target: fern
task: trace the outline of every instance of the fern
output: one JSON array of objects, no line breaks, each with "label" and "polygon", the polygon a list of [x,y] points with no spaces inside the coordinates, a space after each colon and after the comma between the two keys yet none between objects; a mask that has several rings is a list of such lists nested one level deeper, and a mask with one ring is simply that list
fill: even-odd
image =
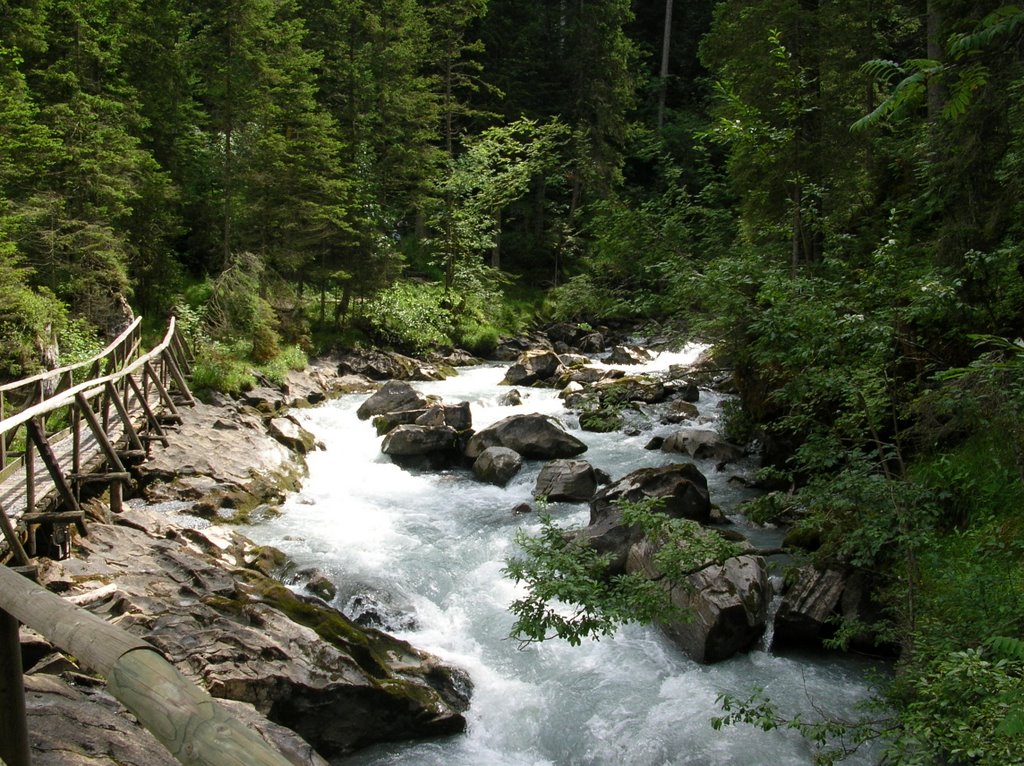
[{"label": "fern", "polygon": [[[1003,720],[995,730],[999,733],[1014,737],[1024,735],[1024,700],[1019,693],[1006,698],[1010,708]],[[990,639],[988,643],[994,654],[1003,661],[1024,662],[1024,640],[1012,637],[998,636]]]},{"label": "fern", "polygon": [[986,84],[989,77],[989,68],[981,64],[974,64],[958,70],[958,76],[949,89],[943,115],[949,119],[957,119],[966,113],[975,92]]},{"label": "fern", "polygon": [[927,89],[928,79],[942,76],[944,69],[940,62],[930,59],[911,59],[901,65],[888,60],[872,60],[861,66],[860,71],[886,85],[898,76],[903,75],[902,79],[895,85],[890,93],[872,112],[853,123],[850,130],[857,132],[877,125],[890,117],[899,117],[908,110],[920,106],[924,101]]},{"label": "fern", "polygon": [[1007,5],[999,8],[986,16],[972,32],[954,35],[949,39],[948,48],[950,55],[957,59],[973,54],[992,45],[998,38],[1015,30],[1024,20],[1024,10],[1015,5]]},{"label": "fern", "polygon": [[999,636],[991,638],[988,642],[990,647],[999,658],[1024,662],[1024,640],[1010,637]]}]

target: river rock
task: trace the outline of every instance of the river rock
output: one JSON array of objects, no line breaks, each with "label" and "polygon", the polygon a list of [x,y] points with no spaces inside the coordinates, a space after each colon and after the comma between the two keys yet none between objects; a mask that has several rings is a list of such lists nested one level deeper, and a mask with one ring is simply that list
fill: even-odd
[{"label": "river rock", "polygon": [[670,396],[689,403],[694,403],[700,400],[700,391],[698,385],[694,381],[688,380],[670,380],[666,382],[666,390]]},{"label": "river rock", "polygon": [[476,433],[469,442],[466,448],[466,456],[474,460],[487,448],[493,446],[503,446],[514,450],[525,458],[542,459],[573,457],[586,451],[587,447],[582,441],[568,433],[554,418],[537,413],[510,416]]},{"label": "river rock", "polygon": [[432,365],[397,353],[370,349],[359,349],[348,352],[338,359],[338,372],[343,375],[350,374],[362,375],[374,380],[412,380],[423,381],[442,380],[454,374],[454,370],[444,365]]},{"label": "river rock", "polygon": [[380,389],[361,404],[357,411],[357,417],[363,421],[373,416],[406,410],[425,410],[428,405],[428,399],[414,389],[406,382],[398,380],[389,380]]},{"label": "river rock", "polygon": [[384,438],[381,449],[382,453],[395,457],[404,457],[427,456],[439,453],[449,453],[454,450],[458,435],[454,428],[447,426],[401,425],[390,431]]},{"label": "river rock", "polygon": [[523,462],[522,456],[514,450],[504,447],[496,446],[486,448],[478,455],[473,464],[473,471],[475,476],[482,481],[504,487],[521,469]]},{"label": "river rock", "polygon": [[[724,660],[748,648],[761,637],[765,629],[770,590],[766,564],[763,557],[754,555],[733,556],[720,564],[711,564],[689,575],[683,583],[670,584],[660,580],[669,593],[673,604],[691,616],[688,620],[674,620],[662,624],[663,629],[695,662],[712,663]],[[651,559],[657,547],[645,540],[631,547],[626,571],[639,572],[652,579],[659,579],[661,574]]]},{"label": "river rock", "polygon": [[541,383],[551,383],[567,371],[555,351],[541,350],[532,350],[521,353],[515,364],[510,367],[501,383],[503,385],[516,385],[529,386]]},{"label": "river rock", "polygon": [[639,527],[624,525],[618,504],[623,501],[634,502],[650,499],[659,499],[662,503],[660,510],[674,518],[686,518],[706,524],[710,518],[711,506],[706,479],[694,465],[687,463],[651,468],[638,469],[619,480],[599,490],[591,502],[590,523],[581,533],[599,552],[612,554],[611,574],[624,572],[629,548],[641,540],[642,534]]},{"label": "river rock", "polygon": [[384,414],[374,416],[371,422],[375,429],[378,436],[383,436],[399,425],[410,425],[414,424],[430,410],[428,409],[412,409],[396,411],[391,411]]},{"label": "river rock", "polygon": [[286,447],[300,454],[306,454],[316,449],[316,440],[314,436],[290,417],[272,418],[267,425],[269,433]]},{"label": "river rock", "polygon": [[469,402],[462,402],[455,404],[447,404],[443,405],[444,419],[445,424],[459,432],[468,431],[472,426],[472,415]]},{"label": "river rock", "polygon": [[553,342],[543,333],[531,333],[513,338],[504,338],[493,354],[494,359],[502,361],[515,361],[524,351],[537,350],[553,350]]},{"label": "river rock", "polygon": [[679,452],[687,455],[695,459],[710,459],[719,464],[733,462],[741,458],[744,454],[743,448],[728,442],[716,431],[710,429],[684,428],[667,436],[661,446],[661,450],[667,452]]},{"label": "river rock", "polygon": [[677,424],[686,421],[694,421],[698,419],[700,415],[698,408],[691,402],[680,399],[670,402],[667,410],[661,415],[661,422],[667,424]]},{"label": "river rock", "polygon": [[578,340],[577,347],[582,353],[599,353],[603,351],[605,347],[605,340],[603,335],[599,332],[590,332]]},{"label": "river rock", "polygon": [[75,764],[115,764],[126,766],[181,766],[178,762],[156,738],[133,718],[122,705],[101,687],[80,686],[76,689],[55,675],[36,673],[24,676],[27,721],[33,766],[71,766]]},{"label": "river rock", "polygon": [[[213,407],[200,403],[191,408],[180,408],[182,422],[166,446],[157,441],[153,442],[149,459],[136,468],[140,483],[145,489],[147,497],[156,500],[176,500],[179,485],[185,494],[219,492],[229,505],[254,504],[262,500],[283,498],[285,491],[295,487],[304,466],[296,463],[296,455],[267,432],[260,414],[244,407]],[[189,482],[202,486],[198,491],[189,489]]]},{"label": "river rock", "polygon": [[603,403],[641,402],[647,404],[653,404],[665,401],[668,395],[664,384],[658,379],[648,376],[639,375],[635,376],[626,376],[615,379],[606,378],[595,384],[594,389],[601,398]]},{"label": "river rock", "polygon": [[513,389],[497,397],[497,404],[501,406],[518,406],[522,405],[523,401],[521,392],[517,389]]},{"label": "river rock", "polygon": [[568,353],[559,353],[559,360],[564,367],[571,369],[577,369],[582,368],[590,363],[590,358],[582,354]]},{"label": "river rock", "polygon": [[53,562],[40,574],[44,581],[75,596],[107,585],[115,586],[88,606],[97,615],[116,618],[120,627],[149,641],[187,676],[203,685],[213,696],[251,703],[261,715],[296,732],[325,757],[333,758],[373,742],[456,733],[464,728],[469,686],[465,674],[384,633],[363,629],[317,599],[307,599],[244,564],[252,543],[234,531],[215,528],[185,535],[156,515],[127,509],[123,521],[133,526],[91,524],[89,537],[80,539],[74,574],[67,572],[64,562]]},{"label": "river rock", "polygon": [[253,388],[241,394],[240,398],[243,403],[254,408],[264,415],[274,416],[282,413],[289,408],[289,398],[281,389],[267,385]]},{"label": "river rock", "polygon": [[593,467],[588,461],[568,459],[560,459],[548,462],[542,468],[536,482],[533,494],[534,498],[545,498],[549,501],[582,502],[588,501],[593,497],[598,485],[597,477]]},{"label": "river rock", "polygon": [[621,345],[614,346],[605,362],[610,365],[636,365],[650,361],[655,357],[652,353],[645,349],[637,346]]}]

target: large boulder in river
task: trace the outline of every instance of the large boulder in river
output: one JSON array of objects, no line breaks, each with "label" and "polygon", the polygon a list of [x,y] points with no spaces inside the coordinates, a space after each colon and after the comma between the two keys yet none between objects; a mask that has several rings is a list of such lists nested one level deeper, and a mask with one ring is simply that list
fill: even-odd
[{"label": "large boulder in river", "polygon": [[623,572],[630,547],[643,538],[640,528],[623,523],[620,503],[657,500],[661,503],[658,510],[674,518],[685,518],[704,523],[710,519],[711,507],[706,477],[692,464],[686,463],[637,470],[598,491],[591,502],[590,523],[580,534],[600,551],[612,554],[612,573]]},{"label": "large boulder in river", "polygon": [[552,382],[563,374],[566,370],[559,357],[554,351],[540,350],[523,352],[517,359],[515,364],[510,367],[501,383],[503,385],[514,385],[530,386],[535,384]]},{"label": "large boulder in river", "polygon": [[455,374],[454,368],[443,365],[433,365],[396,353],[370,349],[357,349],[343,355],[338,359],[338,374],[343,375],[361,375],[374,380],[414,380],[423,381],[442,380]]},{"label": "large boulder in river", "polygon": [[588,461],[569,459],[557,459],[544,464],[537,478],[533,494],[535,498],[545,498],[550,501],[581,502],[589,501],[593,497],[598,485],[597,476],[593,467]]},{"label": "large boulder in river", "polygon": [[709,459],[721,464],[735,461],[744,456],[743,448],[727,441],[716,431],[711,429],[693,428],[683,428],[667,436],[662,443],[661,450],[667,452],[679,452],[687,455],[695,459]]},{"label": "large boulder in river", "polygon": [[641,364],[652,360],[655,356],[646,349],[637,346],[619,345],[614,347],[605,361],[607,364],[628,365],[632,365]]},{"label": "large boulder in river", "polygon": [[427,426],[414,424],[398,426],[386,435],[382,443],[381,452],[393,456],[416,456],[452,450],[456,444],[457,432],[449,426]]},{"label": "large boulder in river", "polygon": [[428,426],[412,424],[397,426],[386,435],[380,451],[392,457],[393,461],[405,467],[446,468],[459,462],[460,458],[458,447],[459,432],[449,426]]},{"label": "large boulder in river", "polygon": [[428,399],[405,382],[397,380],[390,380],[360,405],[357,411],[357,415],[362,421],[377,415],[405,410],[426,409],[428,403]]},{"label": "large boulder in river", "polygon": [[509,416],[476,433],[469,442],[466,449],[466,456],[474,460],[488,447],[501,446],[513,449],[525,458],[542,459],[573,457],[587,451],[587,445],[567,432],[554,418],[537,413]]},{"label": "large boulder in river", "polygon": [[519,453],[509,448],[496,446],[487,448],[482,451],[473,463],[473,471],[475,476],[482,481],[504,487],[522,468],[523,460]]},{"label": "large boulder in river", "polygon": [[640,572],[651,579],[658,579],[669,592],[672,603],[690,618],[662,623],[662,628],[693,660],[704,663],[712,663],[724,660],[750,647],[764,632],[771,593],[764,557],[753,555],[734,556],[719,564],[711,564],[691,574],[681,583],[667,583],[652,561],[656,547],[646,540],[631,548],[627,569],[631,572]]}]

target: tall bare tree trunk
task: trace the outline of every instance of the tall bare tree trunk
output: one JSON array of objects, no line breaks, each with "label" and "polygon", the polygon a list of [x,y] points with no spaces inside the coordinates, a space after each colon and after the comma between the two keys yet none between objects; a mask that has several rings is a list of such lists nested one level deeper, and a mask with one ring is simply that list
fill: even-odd
[{"label": "tall bare tree trunk", "polygon": [[672,22],[673,0],[666,0],[662,55],[660,72],[659,97],[657,119],[657,129],[660,135],[663,128],[667,94],[671,40]]}]

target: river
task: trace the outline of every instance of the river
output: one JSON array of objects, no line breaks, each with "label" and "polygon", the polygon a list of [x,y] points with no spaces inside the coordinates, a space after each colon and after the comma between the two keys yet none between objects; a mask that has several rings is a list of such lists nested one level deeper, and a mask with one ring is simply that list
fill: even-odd
[{"label": "river", "polygon": [[[573,647],[556,640],[523,647],[508,637],[512,619],[506,608],[516,596],[516,586],[501,574],[506,558],[515,553],[516,529],[538,530],[536,514],[514,515],[512,508],[528,501],[542,463],[531,460],[505,489],[475,482],[470,471],[412,472],[401,469],[380,453],[380,441],[371,425],[356,418],[355,411],[366,396],[346,396],[296,415],[327,447],[308,456],[309,475],[302,488],[284,503],[281,514],[244,530],[253,540],[281,548],[301,566],[316,566],[340,587],[336,605],[351,612],[356,604],[379,603],[396,635],[467,670],[475,683],[467,733],[449,739],[377,746],[338,761],[337,765],[496,766],[583,765],[802,766],[813,763],[813,749],[792,731],[763,732],[744,725],[713,731],[709,719],[722,713],[715,699],[724,692],[743,697],[758,686],[788,714],[818,710],[845,717],[870,694],[865,664],[839,656],[778,656],[759,650],[710,667],[691,662],[652,627],[628,626],[612,637]],[[447,403],[470,401],[475,429],[512,414],[533,411],[556,415],[590,447],[583,457],[617,479],[636,468],[672,462],[680,457],[643,449],[652,435],[672,430],[662,425],[635,435],[583,433],[552,390],[524,389],[522,407],[498,406],[505,366],[468,367],[448,381],[414,384],[420,392],[442,396]],[[709,479],[712,500],[731,514],[746,490],[710,465],[699,465]],[[552,504],[548,510],[562,526],[585,526],[590,515],[586,504]],[[701,390],[701,419],[712,424],[719,418],[721,396]],[[693,359],[699,348],[662,355],[647,370]],[[763,544],[777,543],[778,531],[747,529]],[[846,763],[869,764],[877,759],[869,752],[859,752]]]}]

